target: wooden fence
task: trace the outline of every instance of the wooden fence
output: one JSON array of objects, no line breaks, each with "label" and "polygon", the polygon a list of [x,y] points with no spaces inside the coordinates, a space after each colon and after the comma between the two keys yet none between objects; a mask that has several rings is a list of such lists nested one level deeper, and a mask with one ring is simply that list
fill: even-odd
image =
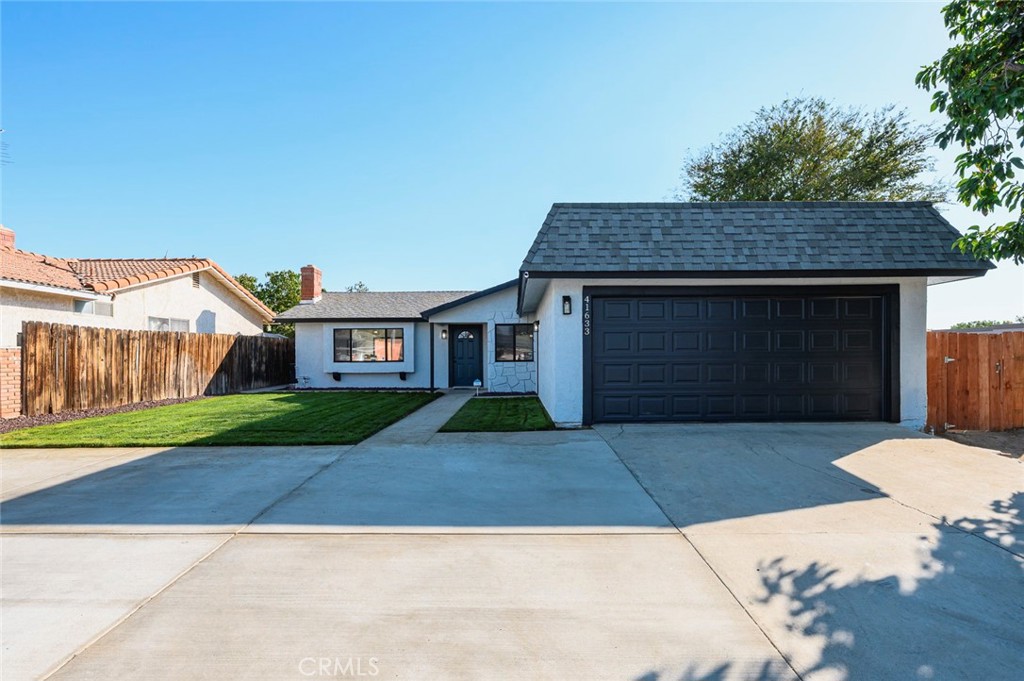
[{"label": "wooden fence", "polygon": [[24,414],[29,416],[73,410],[113,407],[138,402],[205,395],[219,395],[294,382],[294,340],[253,336],[122,330],[32,322],[23,325],[22,380]]},{"label": "wooden fence", "polygon": [[927,372],[928,426],[938,432],[949,430],[1005,430],[1024,427],[1024,331],[997,333],[928,332],[927,340]]}]

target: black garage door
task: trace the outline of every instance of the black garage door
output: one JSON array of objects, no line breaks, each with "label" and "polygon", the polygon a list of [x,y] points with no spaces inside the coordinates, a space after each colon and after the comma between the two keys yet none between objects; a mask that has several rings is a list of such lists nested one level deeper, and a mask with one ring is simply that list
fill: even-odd
[{"label": "black garage door", "polygon": [[889,418],[886,356],[888,352],[887,295],[737,295],[733,292],[723,295],[585,296],[591,323],[585,322],[585,345],[590,364],[588,410],[591,422],[660,421],[738,421],[881,420]]}]

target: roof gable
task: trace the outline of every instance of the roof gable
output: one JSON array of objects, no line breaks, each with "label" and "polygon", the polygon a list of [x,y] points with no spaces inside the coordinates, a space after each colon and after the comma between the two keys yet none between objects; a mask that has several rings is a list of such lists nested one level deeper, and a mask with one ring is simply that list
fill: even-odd
[{"label": "roof gable", "polygon": [[889,271],[981,273],[994,265],[952,250],[952,243],[960,235],[928,202],[723,202],[715,203],[554,203],[520,269],[534,273],[689,272],[756,272]]}]

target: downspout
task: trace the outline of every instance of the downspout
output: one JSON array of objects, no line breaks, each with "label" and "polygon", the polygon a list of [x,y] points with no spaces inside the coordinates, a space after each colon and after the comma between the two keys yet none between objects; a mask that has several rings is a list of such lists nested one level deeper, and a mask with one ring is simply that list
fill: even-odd
[{"label": "downspout", "polygon": [[434,327],[434,323],[430,322],[429,326],[430,367],[429,371],[430,379],[430,391],[435,392],[435,348]]}]

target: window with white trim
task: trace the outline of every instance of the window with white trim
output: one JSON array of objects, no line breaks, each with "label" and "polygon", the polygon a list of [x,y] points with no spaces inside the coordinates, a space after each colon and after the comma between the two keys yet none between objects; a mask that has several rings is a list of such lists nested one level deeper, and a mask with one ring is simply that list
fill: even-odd
[{"label": "window with white trim", "polygon": [[105,301],[83,300],[74,300],[74,310],[76,314],[88,314],[102,316],[113,316],[113,303]]},{"label": "window with white trim", "polygon": [[150,331],[160,331],[187,332],[191,329],[188,319],[180,319],[156,317],[148,317],[148,326]]}]

